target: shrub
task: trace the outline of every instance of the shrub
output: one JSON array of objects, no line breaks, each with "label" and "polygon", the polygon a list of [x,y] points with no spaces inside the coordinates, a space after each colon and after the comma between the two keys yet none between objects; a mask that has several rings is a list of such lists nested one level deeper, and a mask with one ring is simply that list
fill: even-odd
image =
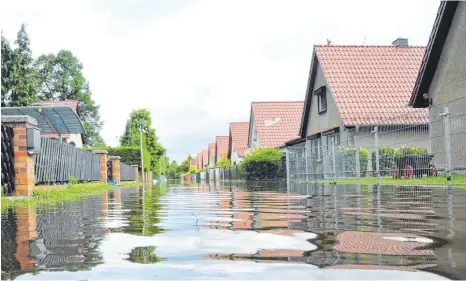
[{"label": "shrub", "polygon": [[198,168],[194,165],[192,165],[188,168],[190,169],[185,173],[183,173],[183,175],[198,174],[199,172]]},{"label": "shrub", "polygon": [[[391,147],[380,147],[379,150],[379,163],[380,175],[383,176],[390,175],[395,168],[396,168],[396,164],[394,160],[396,149]],[[376,169],[376,155],[375,151],[373,152],[372,153],[372,169],[375,173]]]},{"label": "shrub", "polygon": [[77,181],[76,177],[72,176],[70,176],[68,183],[69,184],[71,185],[78,184],[78,179]]},{"label": "shrub", "polygon": [[[400,159],[400,157],[411,155],[419,155],[428,154],[428,150],[425,148],[418,148],[414,146],[406,147],[403,146],[398,149],[390,147],[383,147],[379,148],[379,157],[380,163],[379,161],[380,175],[382,176],[391,175],[392,171],[397,168],[396,160]],[[372,154],[372,165],[373,171],[376,171],[376,161],[375,150]]]},{"label": "shrub", "polygon": [[[359,155],[360,175],[361,177],[365,177],[367,173],[369,154],[368,150],[364,148],[359,148]],[[345,148],[345,160],[346,164],[352,166],[350,167],[355,167],[356,163],[355,148],[351,147],[347,147],[349,148]]]},{"label": "shrub", "polygon": [[221,160],[216,163],[216,167],[227,168],[231,167],[232,165],[231,160],[226,157],[223,157]]},{"label": "shrub", "polygon": [[241,173],[245,176],[247,180],[256,180],[271,179],[284,178],[284,162],[285,158],[282,152],[281,152],[276,148],[260,148],[255,151],[245,156],[243,160],[240,165]]}]

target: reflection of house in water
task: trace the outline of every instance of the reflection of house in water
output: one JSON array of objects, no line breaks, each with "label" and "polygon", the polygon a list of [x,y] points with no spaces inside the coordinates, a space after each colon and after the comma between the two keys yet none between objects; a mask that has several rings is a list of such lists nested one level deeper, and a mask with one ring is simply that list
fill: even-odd
[{"label": "reflection of house in water", "polygon": [[2,271],[18,273],[43,269],[52,270],[86,270],[103,262],[102,257],[98,250],[98,246],[104,235],[104,231],[99,221],[102,214],[102,202],[98,197],[91,200],[64,203],[56,206],[54,210],[29,208],[17,208],[16,211],[8,210],[8,216],[2,215]]},{"label": "reflection of house in water", "polygon": [[[454,264],[466,264],[464,256],[451,254],[455,250],[449,244],[464,248],[465,242],[458,239],[465,239],[464,223],[462,227],[450,225],[456,221],[451,216],[453,212],[449,208],[448,192],[445,188],[425,187],[406,187],[384,186],[379,188],[370,186],[351,185],[295,184],[289,189],[309,196],[306,202],[309,212],[307,222],[291,223],[289,228],[315,232],[320,235],[312,242],[320,248],[309,253],[306,262],[326,268],[379,269],[405,270],[426,269],[445,275],[453,273],[454,278],[466,277],[464,270]],[[466,202],[466,191],[452,197]],[[462,248],[455,253],[465,253]],[[460,193],[460,188],[452,191]],[[457,235],[459,230],[464,235]],[[458,221],[465,221],[464,217]]]},{"label": "reflection of house in water", "polygon": [[[35,258],[30,255],[30,240],[36,239],[38,234],[35,227],[37,215],[34,208],[26,208],[19,208],[15,211],[11,209],[2,211],[1,230],[2,237],[1,258],[2,279],[7,277],[12,278],[17,275],[19,275],[21,271],[30,271],[34,269],[37,262]],[[7,275],[3,276],[5,272]]]}]

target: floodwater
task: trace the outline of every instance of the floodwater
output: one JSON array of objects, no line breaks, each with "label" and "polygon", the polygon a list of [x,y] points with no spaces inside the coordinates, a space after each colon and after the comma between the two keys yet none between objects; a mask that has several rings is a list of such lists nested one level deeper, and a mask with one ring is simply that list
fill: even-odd
[{"label": "floodwater", "polygon": [[185,186],[174,184],[163,186],[122,188],[80,201],[44,207],[26,207],[2,211],[2,240],[1,256],[2,279],[80,280],[121,279],[397,279],[466,279],[466,188],[406,187],[342,185],[307,184],[284,186],[278,183],[250,184],[215,183]]}]

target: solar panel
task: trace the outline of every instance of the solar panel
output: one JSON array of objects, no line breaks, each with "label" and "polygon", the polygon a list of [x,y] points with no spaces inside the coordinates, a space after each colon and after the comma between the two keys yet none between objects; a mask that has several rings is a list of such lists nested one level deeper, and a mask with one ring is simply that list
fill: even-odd
[{"label": "solar panel", "polygon": [[33,106],[31,107],[2,107],[1,110],[2,115],[11,115],[15,116],[20,115],[28,115],[37,120],[37,127],[41,129],[41,133],[48,134],[46,133],[67,134],[81,134],[86,132],[78,116],[71,107],[63,106]]}]

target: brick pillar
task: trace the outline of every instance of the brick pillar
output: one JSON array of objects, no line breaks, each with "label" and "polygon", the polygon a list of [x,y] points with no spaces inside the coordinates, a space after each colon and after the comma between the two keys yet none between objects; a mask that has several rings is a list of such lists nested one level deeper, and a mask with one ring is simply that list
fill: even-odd
[{"label": "brick pillar", "polygon": [[2,124],[13,128],[14,136],[13,140],[14,154],[15,180],[15,186],[16,194],[22,196],[30,196],[33,192],[35,184],[34,163],[35,159],[35,155],[31,153],[28,153],[27,144],[27,128],[36,128],[37,121],[29,116],[2,116],[1,119]]},{"label": "brick pillar", "polygon": [[130,165],[133,167],[135,175],[135,181],[138,181],[136,182],[140,181],[139,174],[138,165]]},{"label": "brick pillar", "polygon": [[109,160],[112,161],[112,177],[114,182],[120,183],[120,161],[121,157],[119,156],[110,156]]},{"label": "brick pillar", "polygon": [[100,168],[101,182],[105,184],[107,184],[107,157],[108,151],[104,150],[93,150],[92,153],[100,155]]},{"label": "brick pillar", "polygon": [[21,207],[16,209],[16,223],[17,227],[16,236],[16,258],[22,270],[31,269],[35,268],[36,260],[31,258],[30,251],[30,241],[38,237],[37,228],[37,224],[36,220],[37,214],[35,207]]}]

